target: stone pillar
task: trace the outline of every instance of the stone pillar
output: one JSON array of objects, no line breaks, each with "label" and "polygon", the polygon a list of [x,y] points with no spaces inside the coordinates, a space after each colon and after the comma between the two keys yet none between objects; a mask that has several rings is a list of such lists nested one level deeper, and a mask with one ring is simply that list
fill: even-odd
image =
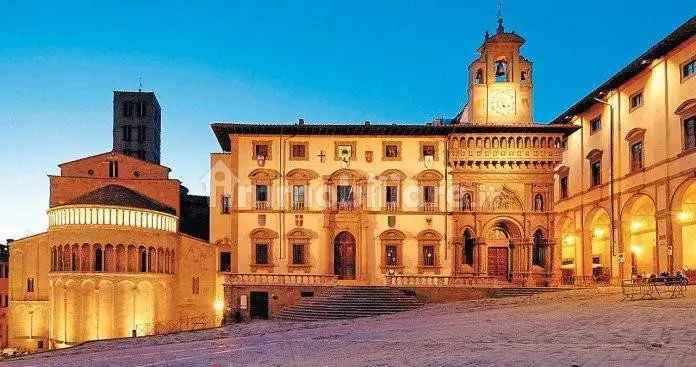
[{"label": "stone pillar", "polygon": [[487,246],[484,239],[480,238],[476,238],[476,256],[477,266],[476,270],[478,276],[483,276],[487,275]]},{"label": "stone pillar", "polygon": [[655,258],[654,267],[655,265],[655,273],[658,274],[664,272],[670,272],[671,257],[674,253],[673,248],[670,252],[670,247],[672,244],[669,239],[671,238],[670,234],[670,230],[672,223],[671,213],[668,211],[663,211],[657,215],[656,222],[656,235]]},{"label": "stone pillar", "polygon": [[561,261],[561,255],[560,242],[552,241],[548,241],[548,262],[547,266],[548,280],[548,286],[556,287],[561,285],[561,271],[560,267]]}]

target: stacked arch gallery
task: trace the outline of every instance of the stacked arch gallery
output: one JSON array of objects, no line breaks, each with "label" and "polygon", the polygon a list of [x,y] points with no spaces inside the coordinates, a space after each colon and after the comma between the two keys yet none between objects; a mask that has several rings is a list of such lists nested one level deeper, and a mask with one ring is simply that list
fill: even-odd
[{"label": "stacked arch gallery", "polygon": [[179,232],[181,212],[179,182],[168,178],[168,168],[115,153],[107,153],[60,165],[61,176],[51,176],[51,192],[47,232],[13,242],[11,250],[13,277],[11,281],[10,344],[30,349],[44,349],[74,345],[83,341],[154,334],[185,329],[192,326],[188,319],[211,326],[215,324],[217,313],[214,306],[216,290],[215,265],[215,250],[205,241]]}]

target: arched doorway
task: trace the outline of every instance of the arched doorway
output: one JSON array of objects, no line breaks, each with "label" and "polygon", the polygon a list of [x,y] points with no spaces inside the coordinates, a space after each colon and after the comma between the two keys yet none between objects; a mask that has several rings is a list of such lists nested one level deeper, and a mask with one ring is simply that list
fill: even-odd
[{"label": "arched doorway", "polygon": [[602,208],[598,208],[590,212],[587,218],[586,225],[590,232],[585,234],[585,238],[590,237],[591,251],[592,276],[594,281],[600,283],[609,283],[611,276],[612,263],[611,248],[611,222],[607,211]]},{"label": "arched doorway", "polygon": [[563,284],[570,285],[574,284],[576,275],[582,275],[580,266],[582,265],[577,260],[583,257],[578,256],[577,252],[580,248],[580,246],[576,246],[577,242],[577,237],[575,233],[575,225],[573,220],[569,218],[563,218],[560,225],[561,259],[561,280]]},{"label": "arched doorway", "polygon": [[339,233],[335,238],[334,243],[334,274],[338,276],[339,279],[355,279],[355,258],[356,242],[354,236],[348,232],[344,231]]},{"label": "arched doorway", "polygon": [[656,248],[656,233],[655,206],[653,200],[646,195],[642,194],[634,197],[629,200],[623,210],[622,217],[622,221],[624,237],[624,250],[626,253],[626,263],[630,268],[630,275],[647,277],[657,273]]},{"label": "arched doorway", "polygon": [[673,241],[672,256],[668,256],[667,260],[668,264],[667,268],[671,272],[675,272],[679,271],[686,274],[692,280],[696,275],[696,180],[690,180],[685,182],[677,189],[672,202],[672,210],[674,214],[673,225]]},{"label": "arched doorway", "polygon": [[508,281],[512,279],[514,264],[511,243],[514,240],[519,240],[521,236],[519,229],[516,225],[508,220],[497,220],[491,225],[486,233],[487,257],[487,271],[488,275],[502,280]]}]

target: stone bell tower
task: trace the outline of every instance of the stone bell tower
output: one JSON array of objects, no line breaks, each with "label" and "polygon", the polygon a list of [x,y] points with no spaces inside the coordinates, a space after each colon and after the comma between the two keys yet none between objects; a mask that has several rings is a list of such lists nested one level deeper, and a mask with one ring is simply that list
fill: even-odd
[{"label": "stone bell tower", "polygon": [[502,124],[528,124],[533,122],[532,109],[532,64],[520,54],[520,49],[525,40],[514,32],[506,32],[503,25],[503,18],[499,17],[496,35],[490,36],[487,31],[483,43],[479,49],[480,57],[469,65],[469,78],[468,101],[465,107],[456,118],[456,123]]}]

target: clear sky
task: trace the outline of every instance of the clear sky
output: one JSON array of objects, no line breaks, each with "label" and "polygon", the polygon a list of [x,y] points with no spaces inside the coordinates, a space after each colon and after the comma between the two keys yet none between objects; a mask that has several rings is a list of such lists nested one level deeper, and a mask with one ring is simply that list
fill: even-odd
[{"label": "clear sky", "polygon": [[[144,89],[155,91],[163,108],[162,162],[194,193],[202,193],[210,153],[220,149],[208,125],[213,121],[295,122],[299,116],[311,122],[380,122],[423,123],[441,115],[453,117],[466,101],[466,65],[475,58],[485,30],[495,31],[496,1],[376,1],[230,1],[212,2],[138,1],[30,2],[0,0],[0,173],[0,241],[45,230],[48,199],[48,174],[57,174],[57,163],[111,150],[113,89],[137,89],[139,75],[143,77]],[[528,39],[522,53],[534,62],[535,120],[547,122],[694,14],[696,3],[689,1],[514,1],[502,2],[506,28]]]}]

